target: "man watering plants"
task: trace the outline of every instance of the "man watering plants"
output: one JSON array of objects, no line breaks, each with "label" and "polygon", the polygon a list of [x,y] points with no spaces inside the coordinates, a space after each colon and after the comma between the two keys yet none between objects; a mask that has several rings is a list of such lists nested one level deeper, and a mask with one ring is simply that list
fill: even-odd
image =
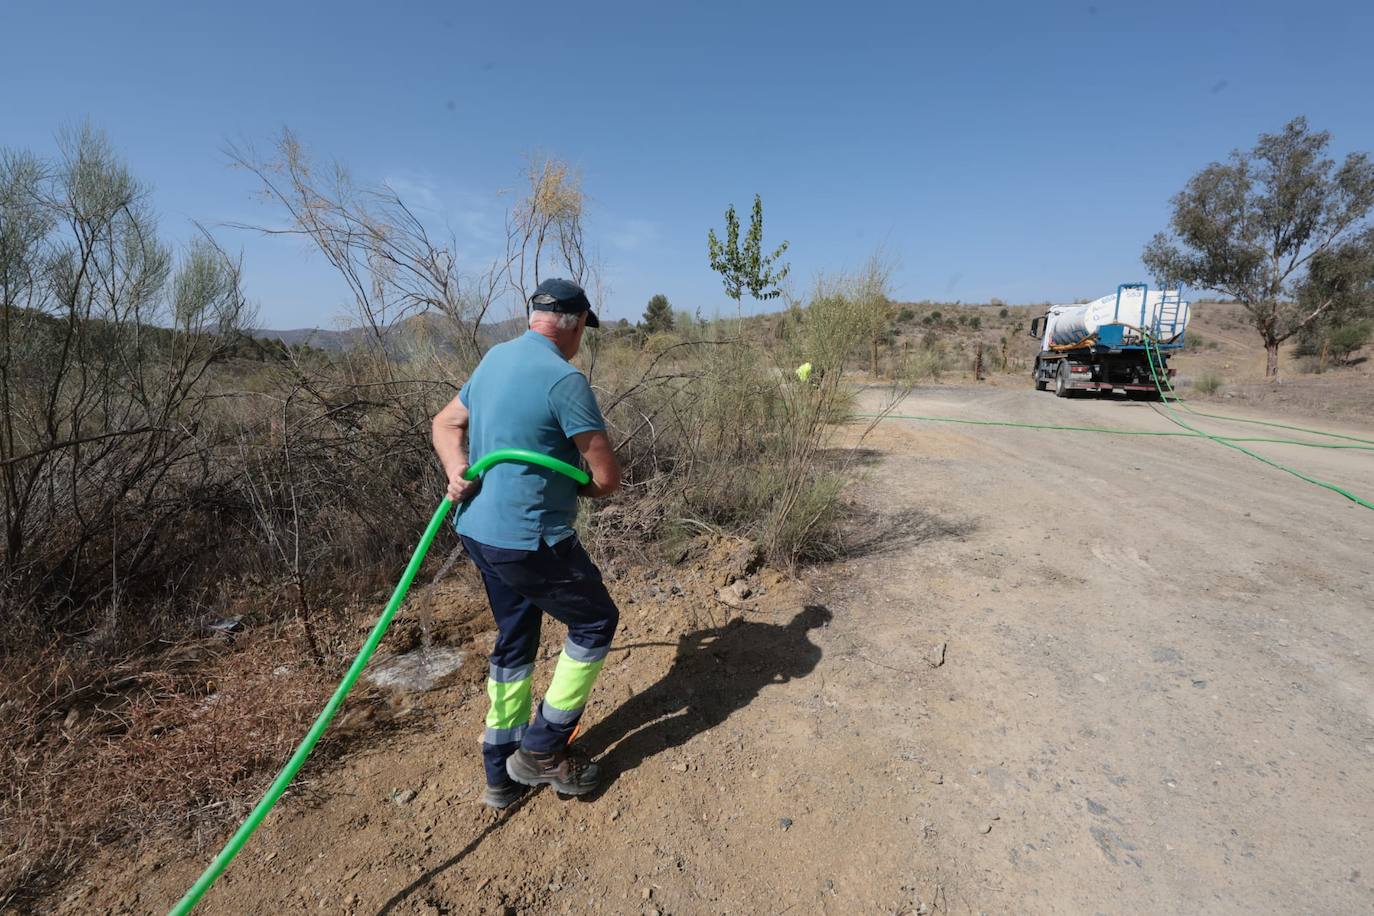
[{"label": "man watering plants", "polygon": [[[583,289],[571,281],[554,279],[541,282],[530,301],[529,330],[517,339],[491,348],[455,399],[433,418],[432,441],[448,477],[447,496],[459,504],[455,525],[465,549],[481,573],[498,632],[489,667],[488,692],[491,700],[482,747],[488,786],[483,801],[495,809],[507,807],[529,786],[548,784],[560,793],[580,795],[597,788],[598,769],[571,741],[614,635],[619,615],[597,569],[573,531],[578,496],[600,498],[618,490],[622,474],[605,430],[605,423],[586,377],[569,362],[577,353],[586,327],[600,326]],[[574,464],[582,457],[592,478],[584,486],[548,468],[516,462],[497,462],[486,471],[479,486],[462,478],[469,465],[495,449],[527,449]],[[545,613],[567,626],[567,637],[549,687],[531,722],[531,681]]]}]

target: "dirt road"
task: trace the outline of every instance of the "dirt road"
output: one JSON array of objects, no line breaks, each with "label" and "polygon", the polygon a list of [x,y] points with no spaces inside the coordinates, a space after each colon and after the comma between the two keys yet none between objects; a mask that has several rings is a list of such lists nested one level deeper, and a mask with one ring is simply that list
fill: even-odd
[{"label": "dirt road", "polygon": [[[947,871],[952,904],[992,912],[1369,912],[1374,900],[1374,666],[1374,513],[1211,443],[890,422],[869,443],[881,453],[866,488],[872,504],[910,508],[928,530],[956,529],[964,538],[912,545],[850,566],[851,599],[835,602],[838,642],[850,631],[855,651],[918,676],[872,669],[874,679],[906,688],[905,703],[879,703],[877,730],[914,739],[926,768],[943,770],[943,783],[918,793],[917,815],[933,823],[935,860]],[[1148,429],[1169,429],[1150,404],[1058,399],[1025,391],[944,390],[918,394],[901,406],[901,412]],[[1374,453],[1256,445],[1261,452],[1366,495],[1374,493]],[[944,666],[931,670],[924,661],[930,642],[948,642]],[[1196,420],[1210,430],[1269,435],[1253,426]],[[841,681],[863,694],[861,669]]]},{"label": "dirt road", "polygon": [[[499,913],[1364,913],[1374,905],[1374,513],[1211,443],[890,421],[869,437],[858,498],[868,512],[859,553],[808,586],[759,577],[743,611],[714,603],[716,565],[708,560],[651,580],[626,569],[611,581],[626,615],[584,739],[616,773],[610,787],[590,801],[563,801],[543,791],[497,819],[478,806],[482,666],[468,665],[460,678],[287,802],[207,899],[204,913]],[[930,389],[909,397],[902,412],[1167,429],[1150,405],[1060,399],[1026,390]],[[67,912],[161,912],[194,877],[208,855],[158,844],[133,864],[111,855],[118,875],[75,887]],[[1265,451],[1364,494],[1374,493],[1374,453],[1265,446]],[[440,609],[454,639],[481,623],[481,601],[463,597]],[[544,679],[562,635],[548,632]]]}]

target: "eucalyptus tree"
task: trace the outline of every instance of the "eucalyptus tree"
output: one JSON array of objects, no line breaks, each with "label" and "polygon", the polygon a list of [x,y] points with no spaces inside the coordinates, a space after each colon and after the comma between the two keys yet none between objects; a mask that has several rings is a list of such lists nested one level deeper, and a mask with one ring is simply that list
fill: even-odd
[{"label": "eucalyptus tree", "polygon": [[1173,200],[1169,232],[1158,233],[1144,249],[1143,262],[1161,282],[1183,282],[1218,292],[1239,302],[1262,337],[1267,352],[1266,377],[1277,378],[1279,346],[1346,301],[1353,291],[1368,283],[1371,260],[1367,253],[1374,240],[1368,219],[1374,207],[1374,165],[1365,152],[1350,152],[1339,165],[1327,155],[1330,133],[1311,130],[1305,118],[1298,117],[1274,134],[1262,134],[1252,149],[1234,151],[1227,162],[1213,162],[1191,178]]}]

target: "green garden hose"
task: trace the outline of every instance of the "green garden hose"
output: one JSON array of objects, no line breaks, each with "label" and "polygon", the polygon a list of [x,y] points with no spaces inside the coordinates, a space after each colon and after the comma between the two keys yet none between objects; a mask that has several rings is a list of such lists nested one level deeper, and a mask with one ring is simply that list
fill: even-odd
[{"label": "green garden hose", "polygon": [[[1161,431],[1121,429],[1117,428],[1028,423],[939,416],[911,415],[888,413],[855,413],[854,417],[879,419],[886,418],[985,426],[1060,431],[1100,433],[1114,435],[1195,438],[1204,434],[1193,432],[1167,430]],[[1314,448],[1374,451],[1374,444],[1317,443],[1293,439],[1258,437],[1217,437],[1230,442],[1263,443],[1294,445]]]},{"label": "green garden hose", "polygon": [[1374,440],[1293,425],[1198,411],[1176,399],[1176,405],[1196,416],[1289,430],[1355,442],[1374,447]]},{"label": "green garden hose", "polygon": [[569,477],[581,485],[587,484],[591,479],[584,471],[572,465],[555,458],[524,449],[499,449],[486,454],[470,467],[464,476],[470,480],[475,479],[493,465],[500,462],[514,461],[541,466]]},{"label": "green garden hose", "polygon": [[[170,911],[170,916],[184,916],[189,913],[240,851],[285,791],[325,731],[375,651],[406,596],[430,547],[452,506],[452,501],[445,498],[435,511],[387,604],[348,671],[292,756],[247,818],[193,885]],[[494,464],[506,461],[517,461],[541,466],[569,477],[583,486],[591,480],[583,470],[557,459],[522,449],[503,449],[488,453],[471,466],[463,476],[473,481]]]},{"label": "green garden hose", "polygon": [[[1159,380],[1155,375],[1155,368],[1149,345],[1152,340],[1155,347],[1154,354],[1163,362],[1158,342],[1151,337],[1148,332],[1142,332],[1146,343],[1147,358],[1150,362],[1153,380],[1162,397],[1167,401],[1165,389],[1174,396],[1175,405],[1195,416],[1301,432],[1358,443],[1368,446],[1374,446],[1374,440],[1294,425],[1232,416],[1200,411],[1181,401],[1167,376],[1164,377],[1164,386],[1160,385]],[[1247,441],[1227,437],[1234,441]]]},{"label": "green garden hose", "polygon": [[[1178,403],[1194,415],[1293,430],[1347,441],[1339,443],[1321,443],[1279,438],[1218,436],[1193,427],[1179,418],[1173,410],[1178,398],[1166,378],[1162,381],[1156,358],[1163,367],[1163,356],[1158,343],[1147,331],[1141,330],[1153,382],[1171,421],[1182,428],[1184,432],[1130,430],[1109,428],[1026,423],[933,416],[862,413],[854,416],[869,418],[887,418],[1000,427],[1100,433],[1117,435],[1204,438],[1245,454],[1261,462],[1305,481],[1332,491],[1363,507],[1374,510],[1374,504],[1343,487],[1311,476],[1254,452],[1238,443],[1272,443],[1317,448],[1374,451],[1374,440],[1366,439],[1297,426],[1200,412]],[[1174,394],[1174,401],[1170,401],[1169,394]]]},{"label": "green garden hose", "polygon": [[[1141,331],[1144,335],[1146,353],[1154,382],[1171,420],[1182,428],[1249,456],[1261,462],[1307,482],[1334,492],[1363,507],[1374,510],[1374,503],[1356,495],[1343,487],[1311,476],[1254,452],[1224,437],[1219,437],[1191,426],[1178,417],[1160,379],[1160,371],[1156,368],[1155,359],[1158,355],[1161,368],[1164,361],[1158,343],[1149,333]],[[1173,393],[1171,385],[1168,393]]]}]

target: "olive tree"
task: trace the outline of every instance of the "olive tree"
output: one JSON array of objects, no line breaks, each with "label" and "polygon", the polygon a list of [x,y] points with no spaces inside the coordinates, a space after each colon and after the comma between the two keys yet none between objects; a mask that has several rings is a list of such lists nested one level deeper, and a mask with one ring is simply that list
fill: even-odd
[{"label": "olive tree", "polygon": [[1365,153],[1350,153],[1340,165],[1326,155],[1331,134],[1310,129],[1305,118],[1298,117],[1276,134],[1262,134],[1251,151],[1235,150],[1227,162],[1214,162],[1201,171],[1173,198],[1170,231],[1157,234],[1144,250],[1143,261],[1160,282],[1182,282],[1219,292],[1240,302],[1262,338],[1267,352],[1266,377],[1277,378],[1279,346],[1339,304],[1359,275],[1348,267],[1362,262],[1354,250],[1370,242],[1368,217],[1374,208],[1374,165]]}]

